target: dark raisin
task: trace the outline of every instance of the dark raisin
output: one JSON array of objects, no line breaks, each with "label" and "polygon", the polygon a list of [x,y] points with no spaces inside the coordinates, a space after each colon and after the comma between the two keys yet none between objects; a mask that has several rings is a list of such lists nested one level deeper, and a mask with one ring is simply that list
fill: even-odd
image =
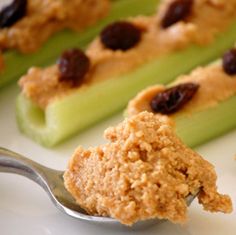
[{"label": "dark raisin", "polygon": [[228,51],[224,54],[223,59],[223,68],[226,73],[230,75],[236,75],[236,49],[232,49]]},{"label": "dark raisin", "polygon": [[109,25],[103,29],[100,35],[101,41],[105,47],[114,50],[121,50],[125,51],[135,46],[141,39],[141,29],[140,29],[131,23],[123,21],[118,21],[120,22],[116,22]]},{"label": "dark raisin", "polygon": [[159,93],[151,100],[150,105],[153,111],[159,113],[165,114],[169,114],[173,113],[177,111],[182,107],[194,96],[197,91],[199,87],[199,85],[194,83],[184,83],[168,89],[164,91]]},{"label": "dark raisin", "polygon": [[174,0],[176,1],[172,2],[168,8],[166,13],[163,18],[161,22],[162,27],[165,28],[166,28],[174,24],[179,21],[184,20],[191,12],[194,0]]},{"label": "dark raisin", "polygon": [[60,72],[60,76],[59,81],[66,82],[71,84],[71,86],[77,86],[81,84],[83,82],[84,78],[90,67],[90,61],[88,57],[86,56],[84,52],[79,49],[72,49],[64,52],[63,53],[60,58],[58,62],[59,70]]},{"label": "dark raisin", "polygon": [[0,28],[10,27],[11,26],[23,17],[25,16],[27,8],[27,0],[13,0],[11,4],[3,8],[0,12]]}]

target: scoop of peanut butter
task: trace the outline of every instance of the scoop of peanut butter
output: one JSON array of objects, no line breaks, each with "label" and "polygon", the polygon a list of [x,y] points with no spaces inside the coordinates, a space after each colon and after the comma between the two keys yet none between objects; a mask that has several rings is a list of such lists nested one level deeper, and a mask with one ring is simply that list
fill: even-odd
[{"label": "scoop of peanut butter", "polygon": [[117,126],[108,128],[105,132],[105,136],[108,141],[106,144],[96,147],[92,147],[87,150],[80,147],[76,150],[69,163],[68,168],[64,174],[65,186],[82,208],[84,208],[89,214],[107,216],[112,217],[127,225],[131,225],[140,220],[144,220],[156,218],[163,219],[167,219],[175,223],[182,223],[186,222],[187,216],[187,206],[185,198],[191,194],[195,194],[200,190],[198,195],[199,201],[206,210],[228,213],[232,211],[232,205],[229,196],[219,194],[217,191],[216,182],[217,177],[213,166],[198,154],[184,145],[175,134],[168,121],[148,112],[143,112],[125,120]]}]

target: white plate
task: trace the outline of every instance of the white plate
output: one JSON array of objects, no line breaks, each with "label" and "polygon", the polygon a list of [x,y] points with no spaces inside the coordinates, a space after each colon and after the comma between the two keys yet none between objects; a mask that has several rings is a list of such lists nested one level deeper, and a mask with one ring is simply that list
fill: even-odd
[{"label": "white plate", "polygon": [[[153,226],[144,230],[135,231],[125,228],[121,229],[115,229],[97,226],[87,223],[78,221],[63,214],[54,207],[45,193],[41,188],[31,181],[20,176],[7,174],[0,174],[0,235],[63,235],[67,234],[72,235],[82,235],[126,234],[132,234],[147,235],[151,234],[166,235],[226,235],[236,235],[236,215],[235,210],[231,215],[213,214],[203,211],[201,207],[195,201],[189,210],[189,220],[187,224],[183,226],[175,225],[168,222],[163,223],[157,226]],[[40,163],[52,168],[59,169],[64,169],[71,154],[77,145],[82,145],[86,147],[104,142],[102,135],[104,129],[109,126],[117,123],[122,120],[122,114],[118,115],[90,129],[78,136],[54,149],[46,149],[36,144],[29,139],[20,134],[16,127],[14,112],[15,100],[18,90],[15,85],[0,91],[0,145],[18,152]],[[214,164],[218,173],[218,183],[220,191],[231,195],[235,206],[236,204],[236,163],[235,159],[236,149],[236,130],[196,150]]]}]

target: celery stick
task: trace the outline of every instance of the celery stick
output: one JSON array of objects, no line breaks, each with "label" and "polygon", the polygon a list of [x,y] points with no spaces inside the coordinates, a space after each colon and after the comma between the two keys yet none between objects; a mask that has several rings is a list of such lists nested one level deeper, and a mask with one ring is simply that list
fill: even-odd
[{"label": "celery stick", "polygon": [[220,103],[216,106],[205,110],[188,115],[179,115],[175,118],[177,135],[182,139],[184,143],[191,147],[195,147],[206,142],[223,134],[235,128],[236,128],[236,96],[234,96],[229,99],[225,101]]},{"label": "celery stick", "polygon": [[234,22],[227,32],[220,34],[212,44],[206,47],[202,47],[194,45],[186,49],[155,60],[147,64],[124,76],[118,78],[114,78],[97,84],[82,90],[82,89],[52,103],[43,111],[36,107],[27,99],[21,94],[17,101],[17,118],[20,129],[29,136],[38,142],[46,146],[53,146],[57,144],[70,136],[120,110],[126,106],[129,99],[136,95],[137,92],[149,85],[160,83],[168,83],[174,79],[177,75],[187,72],[199,64],[205,64],[220,56],[224,51],[233,45],[236,35],[236,22]]},{"label": "celery stick", "polygon": [[120,0],[112,3],[112,7],[110,12],[108,16],[99,22],[94,26],[82,32],[81,33],[67,30],[58,33],[50,38],[36,53],[30,54],[22,54],[18,52],[12,50],[8,52],[4,53],[4,58],[6,66],[4,70],[0,75],[0,88],[12,81],[18,79],[21,75],[27,71],[27,69],[33,65],[36,66],[44,66],[54,62],[56,60],[63,50],[73,47],[79,47],[83,48],[99,33],[102,28],[110,22],[123,18],[126,18],[130,16],[135,16],[140,14],[145,15],[153,14],[160,0]]}]

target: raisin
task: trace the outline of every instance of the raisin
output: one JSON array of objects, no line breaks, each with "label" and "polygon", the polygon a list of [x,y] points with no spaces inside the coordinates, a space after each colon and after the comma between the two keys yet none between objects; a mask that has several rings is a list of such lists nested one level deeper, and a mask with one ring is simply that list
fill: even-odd
[{"label": "raisin", "polygon": [[105,47],[114,50],[121,50],[125,51],[135,46],[141,39],[141,29],[135,26],[131,23],[123,21],[118,21],[120,22],[116,22],[109,25],[103,29],[100,35],[101,41]]},{"label": "raisin", "polygon": [[23,17],[25,16],[27,8],[27,0],[13,0],[11,4],[3,8],[0,12],[0,28],[10,27]]},{"label": "raisin", "polygon": [[177,111],[182,107],[189,101],[190,101],[197,91],[199,87],[199,85],[194,83],[184,83],[168,89],[164,91],[159,93],[151,100],[150,105],[153,111],[159,113],[165,114],[169,114],[173,113]]},{"label": "raisin", "polygon": [[59,81],[64,82],[71,84],[71,86],[77,86],[81,84],[83,82],[84,78],[90,67],[90,61],[88,57],[86,56],[84,52],[79,49],[72,49],[70,50],[64,51],[60,58],[58,62],[59,69],[60,73]]},{"label": "raisin", "polygon": [[223,68],[225,72],[229,75],[236,75],[236,49],[232,49],[228,51],[224,54],[223,59]]},{"label": "raisin", "polygon": [[194,1],[192,0],[177,0],[173,2],[172,2],[169,7],[161,22],[162,27],[165,28],[166,28],[174,24],[179,21],[184,20],[191,12],[191,11],[193,4]]}]

